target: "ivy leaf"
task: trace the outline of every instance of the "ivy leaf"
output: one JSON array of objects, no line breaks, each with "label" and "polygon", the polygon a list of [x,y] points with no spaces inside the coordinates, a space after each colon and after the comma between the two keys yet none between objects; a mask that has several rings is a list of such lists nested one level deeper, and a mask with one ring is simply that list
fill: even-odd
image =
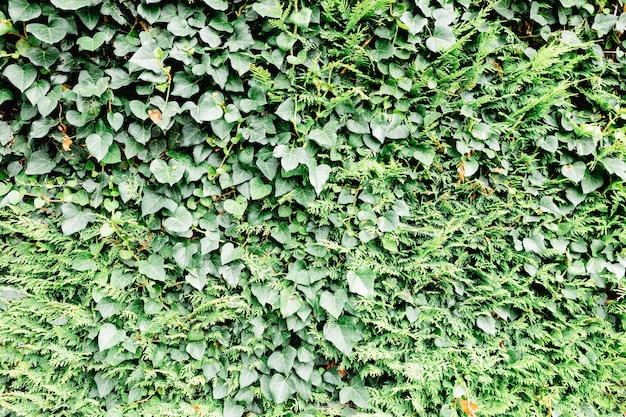
[{"label": "ivy leaf", "polygon": [[61,206],[63,214],[63,220],[61,224],[61,228],[64,235],[69,235],[81,231],[86,228],[89,222],[91,222],[95,219],[95,215],[88,209],[84,209],[72,203],[66,203]]},{"label": "ivy leaf", "polygon": [[336,319],[338,319],[343,311],[345,303],[348,301],[348,296],[345,290],[339,289],[333,294],[327,291],[323,292],[320,297],[320,306],[325,309],[328,313]]},{"label": "ivy leaf", "polygon": [[169,232],[181,234],[185,233],[190,230],[193,220],[191,213],[183,206],[179,206],[176,210],[173,215],[165,219],[163,223],[164,228]]},{"label": "ivy leaf", "polygon": [[280,104],[275,113],[281,119],[286,121],[298,124],[301,122],[300,116],[296,113],[296,109],[295,102],[293,98],[289,97]]},{"label": "ivy leaf", "polygon": [[51,3],[56,7],[63,10],[77,10],[82,8],[91,6],[93,0],[51,0]]},{"label": "ivy leaf", "polygon": [[343,404],[350,402],[354,403],[357,407],[364,408],[369,408],[369,394],[366,387],[361,384],[359,385],[355,385],[347,386],[341,389],[339,393],[339,401]]},{"label": "ivy leaf", "polygon": [[8,11],[9,15],[14,22],[18,22],[20,21],[24,22],[35,19],[41,15],[41,8],[39,4],[30,2],[26,0],[10,0],[8,3]]},{"label": "ivy leaf", "polygon": [[225,0],[203,0],[208,6],[214,10],[219,11],[224,11],[228,10],[228,8],[229,2]]},{"label": "ivy leaf", "polygon": [[336,123],[334,122],[329,122],[321,129],[315,129],[310,132],[308,136],[309,138],[317,143],[324,148],[331,149],[337,146],[337,142]]},{"label": "ivy leaf", "polygon": [[252,9],[260,15],[260,17],[277,19],[281,18],[283,12],[282,7],[278,1],[274,0],[262,0],[256,2],[252,4]]},{"label": "ivy leaf", "polygon": [[348,356],[349,356],[352,351],[354,343],[358,342],[362,338],[362,334],[358,330],[355,324],[350,320],[345,320],[341,322],[328,322],[324,325],[323,332],[325,339],[332,343],[338,350]]},{"label": "ivy leaf", "polygon": [[218,120],[224,115],[224,111],[222,105],[224,98],[222,94],[218,92],[205,92],[200,98],[196,107],[193,108],[190,112],[191,116],[199,123],[210,121]]},{"label": "ivy leaf", "polygon": [[564,165],[561,169],[562,174],[573,182],[577,184],[581,182],[581,181],[585,175],[586,171],[586,167],[585,163],[581,161],[578,161],[572,164],[568,164]]},{"label": "ivy leaf", "polygon": [[156,54],[158,47],[154,40],[149,40],[138,49],[134,53],[128,61],[144,69],[158,73],[162,73],[162,65]]},{"label": "ivy leaf", "polygon": [[356,270],[350,270],[347,274],[347,278],[349,286],[350,291],[365,297],[369,297],[374,295],[374,287],[376,275],[372,270],[365,268],[360,268]]},{"label": "ivy leaf", "polygon": [[141,209],[143,217],[147,217],[148,215],[156,213],[164,207],[170,211],[175,211],[177,207],[176,203],[172,200],[161,194],[151,191],[147,189],[144,189],[141,204]]},{"label": "ivy leaf", "polygon": [[604,180],[602,176],[597,175],[593,175],[588,171],[586,171],[582,180],[581,183],[583,194],[588,194],[600,188],[604,184]]},{"label": "ivy leaf", "polygon": [[106,397],[114,388],[118,384],[117,380],[104,376],[103,372],[98,372],[94,378],[96,385],[99,397],[102,398]]},{"label": "ivy leaf", "polygon": [[164,258],[161,256],[156,254],[152,254],[146,260],[142,260],[137,262],[139,272],[149,278],[156,281],[165,281],[166,277],[166,274],[164,266]]},{"label": "ivy leaf", "polygon": [[250,190],[250,198],[253,200],[259,200],[269,195],[272,191],[272,186],[269,184],[265,184],[261,178],[254,178],[249,182]]},{"label": "ivy leaf", "polygon": [[290,346],[288,346],[281,351],[274,351],[268,359],[267,363],[268,367],[284,374],[290,372],[293,367],[294,362],[297,355],[296,349]]},{"label": "ivy leaf", "polygon": [[274,374],[269,382],[269,389],[272,399],[275,403],[280,404],[288,400],[295,391],[293,385],[293,384],[290,380],[279,374]]},{"label": "ivy leaf", "polygon": [[104,133],[102,136],[96,133],[92,133],[86,138],[85,142],[88,150],[96,159],[99,163],[107,154],[109,149],[113,142],[113,136],[109,133]]},{"label": "ivy leaf", "polygon": [[426,39],[426,45],[429,50],[436,53],[446,50],[453,46],[456,41],[453,31],[450,27],[446,26],[435,26],[433,31],[432,36]]},{"label": "ivy leaf", "polygon": [[23,92],[29,87],[33,84],[37,77],[37,69],[31,64],[20,65],[14,64],[10,64],[5,68],[3,72],[3,76],[7,78],[10,82],[22,92]]},{"label": "ivy leaf", "polygon": [[314,166],[309,166],[309,180],[318,195],[320,194],[324,186],[328,180],[331,172],[331,167],[324,164]]},{"label": "ivy leaf", "polygon": [[99,350],[103,351],[112,347],[116,345],[121,342],[120,338],[118,336],[118,331],[114,324],[106,323],[101,326],[99,330],[98,338],[98,342]]},{"label": "ivy leaf", "polygon": [[103,43],[107,40],[107,34],[103,32],[97,32],[93,37],[85,36],[78,38],[77,43],[83,50],[90,51],[94,51],[101,47]]},{"label": "ivy leaf", "polygon": [[616,158],[603,158],[601,161],[604,166],[609,173],[609,174],[613,174],[618,176],[624,181],[626,181],[626,163],[624,160]]},{"label": "ivy leaf", "polygon": [[203,341],[196,341],[187,343],[185,350],[193,359],[200,360],[202,359],[207,348],[207,343]]},{"label": "ivy leaf", "polygon": [[241,417],[246,409],[242,406],[237,404],[236,401],[228,399],[224,404],[223,417]]},{"label": "ivy leaf", "polygon": [[399,217],[397,213],[392,210],[387,210],[378,220],[378,227],[380,231],[384,233],[389,232],[396,230],[399,225]]},{"label": "ivy leaf", "polygon": [[50,173],[56,166],[56,162],[52,160],[46,151],[41,150],[33,152],[28,160],[25,172],[28,175],[41,175]]},{"label": "ivy leaf", "polygon": [[483,331],[491,336],[495,336],[496,332],[496,324],[495,319],[491,316],[485,316],[483,315],[476,318],[476,325]]},{"label": "ivy leaf", "polygon": [[286,289],[283,289],[280,294],[280,308],[283,319],[289,317],[296,313],[304,304],[302,298],[298,295]]},{"label": "ivy leaf", "polygon": [[220,258],[222,265],[225,265],[235,260],[240,259],[243,253],[243,248],[239,247],[235,247],[233,243],[227,241],[222,247]]},{"label": "ivy leaf", "polygon": [[592,26],[592,29],[597,31],[599,36],[602,37],[606,36],[614,27],[618,20],[618,16],[611,14],[597,13],[594,18],[594,22]]},{"label": "ivy leaf", "polygon": [[36,23],[28,24],[26,29],[40,40],[52,44],[56,44],[66,37],[70,29],[69,23],[65,19],[57,18],[52,18],[47,25]]},{"label": "ivy leaf", "polygon": [[234,216],[239,217],[243,216],[248,205],[247,200],[242,196],[238,196],[236,200],[229,199],[224,202],[223,206],[225,211],[233,215]]},{"label": "ivy leaf", "polygon": [[310,23],[312,15],[312,9],[304,7],[297,11],[291,14],[289,21],[300,28],[307,28]]},{"label": "ivy leaf", "polygon": [[267,160],[261,159],[256,159],[256,165],[264,176],[269,180],[273,180],[276,174],[279,164],[276,158],[270,156]]},{"label": "ivy leaf", "polygon": [[[228,48],[229,52],[234,52],[242,50],[245,50],[254,44],[254,40],[251,35],[249,26],[244,22],[240,21],[233,26],[234,31],[232,35],[228,39],[224,46]],[[260,4],[255,2],[254,5]]]},{"label": "ivy leaf", "polygon": [[164,184],[174,185],[182,179],[185,171],[184,167],[178,160],[171,158],[168,163],[167,163],[161,159],[156,159],[151,162],[150,166],[150,170],[154,175],[157,181]]}]

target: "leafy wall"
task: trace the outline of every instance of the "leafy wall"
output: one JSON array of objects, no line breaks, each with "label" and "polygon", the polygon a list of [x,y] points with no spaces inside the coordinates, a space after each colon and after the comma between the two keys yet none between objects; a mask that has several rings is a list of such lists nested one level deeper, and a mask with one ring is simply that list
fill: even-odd
[{"label": "leafy wall", "polygon": [[621,2],[575,0],[545,1],[325,1],[317,2],[234,1],[7,0],[0,9],[0,416],[295,416],[616,415],[626,412],[625,202],[624,55],[622,39],[626,18]]}]

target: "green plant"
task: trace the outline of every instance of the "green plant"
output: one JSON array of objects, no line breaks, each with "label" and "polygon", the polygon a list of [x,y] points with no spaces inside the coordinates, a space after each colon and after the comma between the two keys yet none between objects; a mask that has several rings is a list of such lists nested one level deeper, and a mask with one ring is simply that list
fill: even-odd
[{"label": "green plant", "polygon": [[621,7],[584,1],[537,2],[417,1],[227,2],[219,0],[126,2],[91,0],[36,2],[9,0],[0,10],[0,267],[0,415],[206,416],[365,415],[612,415],[625,412],[624,204],[626,178]]}]

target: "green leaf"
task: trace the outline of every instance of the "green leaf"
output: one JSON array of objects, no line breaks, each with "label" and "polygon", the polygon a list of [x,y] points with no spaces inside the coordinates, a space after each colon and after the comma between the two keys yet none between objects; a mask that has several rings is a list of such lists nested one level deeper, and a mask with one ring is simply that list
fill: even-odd
[{"label": "green leaf", "polygon": [[222,105],[224,98],[222,94],[218,92],[205,92],[200,98],[196,107],[191,109],[190,112],[191,116],[199,123],[220,119],[224,115],[224,111]]},{"label": "green leaf", "polygon": [[86,138],[85,142],[88,150],[96,159],[99,163],[107,155],[109,148],[113,142],[113,136],[109,133],[104,133],[102,136],[96,133],[92,133]]},{"label": "green leaf", "polygon": [[362,385],[353,385],[351,386],[347,386],[341,389],[339,393],[339,401],[343,404],[350,402],[354,403],[357,407],[364,408],[369,408],[369,394],[366,387]]},{"label": "green leaf", "polygon": [[290,346],[288,346],[281,351],[274,351],[268,359],[267,363],[268,367],[284,374],[289,373],[293,367],[293,366],[297,353],[296,349]]},{"label": "green leaf", "polygon": [[293,387],[293,384],[290,380],[279,374],[274,374],[269,382],[269,389],[272,399],[275,403],[280,404],[288,400],[295,391]]},{"label": "green leaf", "polygon": [[323,129],[314,129],[309,133],[308,137],[324,148],[331,149],[337,147],[337,141],[338,137],[336,131],[336,123],[330,122],[325,125]]},{"label": "green leaf", "polygon": [[50,173],[56,166],[56,162],[52,160],[46,151],[37,151],[32,153],[32,154],[28,160],[25,172],[28,175],[41,175]]},{"label": "green leaf", "polygon": [[295,314],[304,304],[303,300],[300,296],[292,292],[287,289],[283,289],[280,294],[280,307],[281,313],[283,318],[287,318]]},{"label": "green leaf", "polygon": [[178,160],[171,158],[168,163],[167,163],[161,159],[154,159],[150,165],[150,170],[154,175],[157,181],[164,184],[168,184],[171,186],[179,182],[183,177],[185,170],[183,165]]},{"label": "green leaf", "polygon": [[97,32],[93,37],[85,36],[78,38],[77,43],[83,50],[90,51],[94,51],[101,47],[107,39],[107,34],[103,32]]},{"label": "green leaf", "polygon": [[274,157],[270,157],[266,160],[262,159],[256,159],[256,165],[264,176],[269,180],[273,180],[276,174],[279,164],[278,160]]},{"label": "green leaf", "polygon": [[233,215],[234,216],[239,217],[243,216],[248,205],[247,200],[242,196],[238,196],[236,200],[229,199],[224,202],[223,206],[225,211]]},{"label": "green leaf", "polygon": [[254,178],[249,182],[250,188],[250,198],[253,200],[259,200],[269,195],[272,191],[272,186],[269,184],[265,184],[261,178]]},{"label": "green leaf", "polygon": [[378,227],[380,231],[384,233],[389,232],[396,230],[399,225],[399,217],[397,213],[392,210],[387,210],[378,220]]},{"label": "green leaf", "polygon": [[350,291],[365,297],[371,297],[374,293],[374,288],[376,276],[374,271],[366,268],[360,268],[356,270],[352,270],[348,271],[347,276]]},{"label": "green leaf", "polygon": [[588,194],[600,188],[604,184],[604,180],[602,176],[598,175],[593,175],[588,171],[586,171],[583,178],[581,182],[582,190],[584,194]]},{"label": "green leaf", "polygon": [[173,233],[178,233],[180,234],[185,233],[191,229],[193,219],[191,214],[185,207],[181,206],[176,209],[173,215],[167,218],[163,221],[163,225],[166,231]]},{"label": "green leaf", "polygon": [[[228,48],[229,52],[234,52],[242,50],[245,50],[254,44],[254,40],[251,35],[249,26],[243,21],[239,21],[239,22],[235,24],[233,28],[234,30],[232,35],[228,39],[224,46]],[[253,6],[259,4],[255,2]]]},{"label": "green leaf", "polygon": [[3,76],[7,78],[10,82],[22,92],[24,92],[27,88],[31,86],[36,79],[38,71],[32,64],[19,65],[15,64],[10,64],[5,68],[3,72]]},{"label": "green leaf", "polygon": [[233,261],[240,259],[243,253],[243,248],[239,247],[235,247],[233,243],[227,241],[222,247],[220,258],[222,265],[225,265]]},{"label": "green leaf", "polygon": [[101,326],[99,330],[98,337],[98,342],[99,350],[103,351],[112,347],[116,345],[121,342],[117,328],[113,324],[107,323]]},{"label": "green leaf", "polygon": [[8,11],[9,15],[14,22],[20,22],[18,21],[26,22],[35,19],[41,15],[41,7],[36,3],[30,2],[26,0],[10,0],[8,3]]},{"label": "green leaf", "polygon": [[214,10],[219,11],[224,11],[228,10],[228,8],[229,2],[225,0],[203,0],[205,4],[206,4],[211,8]]},{"label": "green leaf", "polygon": [[82,209],[81,207],[71,203],[66,203],[61,206],[63,214],[63,219],[61,226],[64,235],[70,235],[85,229],[89,222],[93,221],[95,219],[95,215],[88,209]]},{"label": "green leaf", "polygon": [[523,238],[523,246],[525,251],[532,252],[539,254],[542,254],[546,249],[544,241],[544,236],[540,234],[536,234],[529,238]]},{"label": "green leaf", "polygon": [[146,260],[142,260],[137,262],[139,272],[149,278],[156,281],[165,281],[166,277],[166,274],[164,266],[164,258],[161,256],[156,254],[152,254]]},{"label": "green leaf", "polygon": [[207,348],[207,343],[203,341],[196,341],[187,343],[185,350],[193,359],[200,360],[202,359]]},{"label": "green leaf", "polygon": [[484,332],[494,337],[496,333],[496,324],[495,319],[491,316],[486,316],[482,315],[476,318],[476,323],[477,327],[481,329]]},{"label": "green leaf", "polygon": [[358,330],[356,326],[351,320],[347,319],[340,322],[328,322],[324,325],[323,332],[325,339],[332,343],[338,350],[348,356],[349,356],[352,351],[354,343],[358,342],[362,338],[362,334]]},{"label": "green leaf", "polygon": [[327,291],[323,292],[320,297],[320,306],[325,309],[328,313],[336,319],[340,317],[343,311],[345,304],[348,300],[348,296],[345,290],[339,289],[333,294]]},{"label": "green leaf", "polygon": [[256,2],[252,4],[252,9],[260,15],[260,17],[277,19],[281,18],[283,11],[281,4],[275,0],[261,0]]},{"label": "green leaf", "polygon": [[165,208],[172,212],[177,209],[176,203],[172,200],[161,194],[156,193],[147,189],[143,189],[143,196],[141,202],[141,207],[142,215],[145,217],[150,215],[156,213],[163,208]]},{"label": "green leaf", "polygon": [[296,107],[295,102],[293,98],[289,97],[280,104],[277,109],[275,113],[281,119],[286,121],[298,124],[301,120],[299,115],[296,112]]},{"label": "green leaf", "polygon": [[246,409],[243,406],[239,405],[233,400],[227,400],[224,404],[223,417],[241,417]]},{"label": "green leaf", "polygon": [[64,10],[77,10],[84,7],[88,7],[92,5],[92,0],[50,0],[53,5],[58,8]]},{"label": "green leaf", "polygon": [[318,195],[320,194],[324,186],[328,180],[331,172],[331,167],[324,164],[314,166],[309,166],[309,180]]},{"label": "green leaf", "polygon": [[36,23],[31,23],[27,25],[26,29],[40,40],[52,44],[56,44],[65,38],[70,30],[70,26],[66,19],[59,18],[51,18],[48,25]]},{"label": "green leaf", "polygon": [[428,22],[428,19],[422,16],[413,16],[410,12],[406,11],[408,12],[404,12],[400,18],[400,22],[406,26],[404,29],[408,30],[410,34],[415,35],[421,32]]},{"label": "green leaf", "polygon": [[149,40],[138,49],[134,53],[128,61],[144,69],[152,71],[156,73],[160,73],[163,71],[161,61],[157,56],[158,47],[154,40]]},{"label": "green leaf", "polygon": [[597,13],[594,18],[594,22],[591,29],[598,31],[598,36],[603,37],[607,35],[615,26],[618,20],[618,16],[611,14]]},{"label": "green leaf", "polygon": [[435,26],[432,36],[426,39],[426,45],[429,50],[436,53],[443,51],[450,48],[455,44],[456,40],[455,36],[451,27],[445,26]]},{"label": "green leaf", "polygon": [[609,173],[615,175],[619,176],[621,180],[626,181],[626,163],[624,160],[616,158],[603,158],[601,161],[603,165]]},{"label": "green leaf", "polygon": [[307,28],[310,23],[312,15],[312,9],[304,7],[299,10],[291,14],[289,21],[295,25],[301,28]]},{"label": "green leaf", "polygon": [[586,167],[585,163],[581,161],[578,161],[572,164],[568,164],[564,165],[561,169],[562,174],[576,184],[580,183],[584,176],[586,172]]},{"label": "green leaf", "polygon": [[245,368],[245,367],[241,370],[239,380],[240,388],[244,388],[251,385],[258,380],[259,375],[257,371],[253,369]]},{"label": "green leaf", "polygon": [[96,385],[99,397],[102,398],[106,397],[115,387],[119,382],[114,379],[104,376],[103,372],[98,372],[94,378]]}]

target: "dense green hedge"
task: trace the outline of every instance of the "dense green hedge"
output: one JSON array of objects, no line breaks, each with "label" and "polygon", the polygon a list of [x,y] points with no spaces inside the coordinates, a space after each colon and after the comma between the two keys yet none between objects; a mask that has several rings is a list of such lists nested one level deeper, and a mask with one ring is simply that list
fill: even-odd
[{"label": "dense green hedge", "polygon": [[625,12],[621,1],[329,0],[318,2],[235,1],[8,0],[0,5],[0,416],[399,416],[422,415],[615,416],[626,412],[626,268],[624,53]]}]

